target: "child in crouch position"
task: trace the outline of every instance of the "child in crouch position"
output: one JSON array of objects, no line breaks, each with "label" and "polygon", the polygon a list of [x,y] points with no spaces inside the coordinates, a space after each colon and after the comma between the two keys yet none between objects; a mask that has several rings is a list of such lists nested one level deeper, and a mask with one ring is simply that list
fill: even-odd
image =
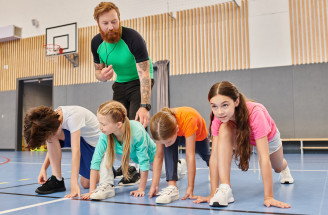
[{"label": "child in crouch position", "polygon": [[247,101],[242,93],[239,92],[236,86],[229,82],[223,81],[213,85],[210,90],[208,96],[212,111],[211,116],[211,129],[213,137],[212,144],[212,154],[211,159],[216,166],[210,169],[211,181],[211,195],[208,199],[211,206],[226,206],[234,200],[230,183],[230,175],[231,163],[233,156],[233,150],[235,147],[235,159],[239,161],[238,166],[242,171],[247,171],[249,167],[249,163],[252,147],[256,146],[262,177],[264,188],[264,205],[268,207],[273,206],[289,209],[290,205],[273,198],[273,186],[272,167],[281,177],[280,183],[293,183],[294,181],[291,175],[286,161],[283,156],[283,149],[280,134],[273,120],[266,109],[263,105],[255,102]]},{"label": "child in crouch position", "polygon": [[[71,191],[72,192],[64,197],[71,198],[76,196],[80,196],[80,187],[78,183],[79,173],[81,176],[80,181],[82,188],[89,188],[90,168],[91,160],[98,140],[101,133],[96,116],[91,111],[79,106],[60,106],[55,110],[49,107],[42,106],[31,109],[26,115],[24,121],[24,136],[29,148],[39,147],[46,142],[48,151],[38,177],[38,183],[43,185],[36,189],[35,193],[42,194],[48,194],[56,192],[65,191],[66,189],[61,172],[61,161],[62,153],[61,148],[66,147],[70,147],[72,152]],[[47,170],[50,164],[52,171],[52,175],[47,181]]]},{"label": "child in crouch position", "polygon": [[[90,188],[89,193],[83,195],[82,199],[88,199],[103,200],[115,196],[114,183],[114,175],[112,169],[115,157],[121,157],[122,171],[125,178],[130,179],[131,177],[135,177],[135,174],[130,175],[129,166],[130,159],[139,165],[141,170],[140,183],[138,189],[129,193],[135,197],[144,196],[148,175],[148,170],[152,168],[152,163],[154,159],[156,151],[156,145],[140,122],[128,119],[126,109],[120,102],[114,101],[108,101],[100,106],[97,112],[97,117],[102,134],[101,134],[91,162]],[[96,187],[98,175],[100,175],[99,183],[98,187]]]},{"label": "child in crouch position", "polygon": [[[163,158],[165,156],[165,164],[166,178],[169,186],[161,191],[156,199],[156,203],[169,203],[179,199],[179,192],[176,181],[178,180],[179,171],[178,163],[184,163],[184,160],[178,161],[178,148],[179,144],[185,143],[186,151],[186,156],[188,172],[188,186],[187,191],[182,200],[189,198],[194,199],[197,197],[193,195],[196,170],[195,152],[196,150],[209,167],[210,152],[209,149],[209,142],[206,135],[208,134],[205,121],[197,111],[190,107],[179,107],[177,108],[164,108],[152,117],[150,123],[150,129],[153,139],[156,141],[157,149],[154,161],[154,167],[152,184],[149,193],[150,198],[158,194],[159,188],[160,171],[162,166]],[[183,173],[185,168],[183,164],[180,170],[183,175]]]}]

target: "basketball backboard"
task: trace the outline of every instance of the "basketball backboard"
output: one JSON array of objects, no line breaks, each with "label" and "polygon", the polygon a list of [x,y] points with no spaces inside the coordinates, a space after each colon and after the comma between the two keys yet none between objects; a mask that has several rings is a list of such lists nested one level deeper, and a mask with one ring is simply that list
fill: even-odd
[{"label": "basketball backboard", "polygon": [[[46,44],[54,44],[58,45],[63,49],[63,53],[61,55],[73,54],[78,52],[78,38],[77,27],[77,23],[71,23],[69,24],[68,24],[57,26],[46,28]],[[46,52],[46,56],[50,56],[54,53],[49,51],[50,52]]]}]

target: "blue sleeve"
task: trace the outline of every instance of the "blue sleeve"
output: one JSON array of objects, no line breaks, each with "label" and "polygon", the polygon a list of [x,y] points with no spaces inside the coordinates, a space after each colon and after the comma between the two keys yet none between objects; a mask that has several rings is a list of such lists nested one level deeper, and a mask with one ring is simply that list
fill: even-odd
[{"label": "blue sleeve", "polygon": [[90,169],[98,170],[100,169],[100,165],[106,151],[107,147],[107,136],[105,134],[101,133],[92,158],[91,165]]}]

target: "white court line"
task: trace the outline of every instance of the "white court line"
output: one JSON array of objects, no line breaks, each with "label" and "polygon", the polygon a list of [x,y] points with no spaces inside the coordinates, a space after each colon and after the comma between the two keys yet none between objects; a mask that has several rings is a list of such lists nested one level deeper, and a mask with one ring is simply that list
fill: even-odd
[{"label": "white court line", "polygon": [[[292,172],[328,172],[328,170],[289,170]],[[206,167],[208,168],[196,168],[196,170],[207,170],[210,168]],[[231,170],[239,170],[241,169],[235,168],[231,168]],[[261,169],[250,169],[252,168],[248,169],[249,170],[253,170],[258,171]]]},{"label": "white court line", "polygon": [[321,215],[323,211],[324,200],[325,198],[326,191],[328,178],[328,174],[327,172],[326,180],[325,181],[323,193],[321,199],[320,207],[319,211],[319,215]]},{"label": "white court line", "polygon": [[53,203],[65,200],[67,200],[70,198],[63,198],[55,200],[42,203],[35,204],[27,206],[17,208],[3,211],[0,211],[0,215],[1,214],[9,213],[22,210],[30,208],[39,206]]},{"label": "white court line", "polygon": [[[41,165],[44,163],[33,163],[19,162],[10,162],[6,164],[26,164],[37,165]],[[66,166],[72,165],[70,164],[60,164]]]}]

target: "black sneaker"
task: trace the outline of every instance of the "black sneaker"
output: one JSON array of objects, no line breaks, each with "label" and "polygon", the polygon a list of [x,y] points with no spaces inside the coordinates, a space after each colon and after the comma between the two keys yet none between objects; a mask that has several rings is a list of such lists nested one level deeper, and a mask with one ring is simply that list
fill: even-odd
[{"label": "black sneaker", "polygon": [[56,180],[58,179],[54,176],[51,176],[44,184],[36,189],[35,192],[39,194],[50,194],[56,192],[66,191],[65,185],[64,182],[64,178],[62,178],[62,181]]},{"label": "black sneaker", "polygon": [[[116,171],[113,167],[114,177],[115,178],[122,178],[123,176],[122,166],[120,166]],[[129,171],[129,175],[133,175],[133,174],[138,171],[136,169],[135,166],[129,166],[128,173]]]},{"label": "black sneaker", "polygon": [[122,178],[123,176],[122,167],[120,166],[116,171],[113,166],[114,178]]},{"label": "black sneaker", "polygon": [[[131,174],[130,172],[130,176],[131,176],[129,180],[124,177],[119,181],[118,185],[121,186],[126,186],[135,185],[139,183],[140,183],[140,173],[136,171],[135,171]],[[129,168],[129,173],[130,171],[130,166]],[[135,170],[135,167],[134,168]]]}]

